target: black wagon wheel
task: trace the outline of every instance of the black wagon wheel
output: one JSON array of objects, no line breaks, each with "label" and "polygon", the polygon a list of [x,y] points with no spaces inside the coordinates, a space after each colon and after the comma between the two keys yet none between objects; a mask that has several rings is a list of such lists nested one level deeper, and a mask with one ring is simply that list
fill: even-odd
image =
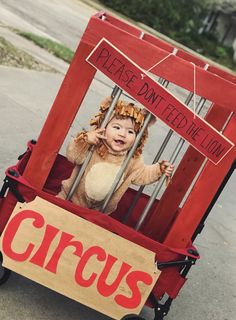
[{"label": "black wagon wheel", "polygon": [[2,266],[3,259],[2,254],[0,251],[0,285],[1,285],[7,281],[10,276],[11,272],[10,270]]},{"label": "black wagon wheel", "polygon": [[121,318],[123,319],[120,320],[146,320],[144,318],[134,314],[131,314],[127,315]]}]

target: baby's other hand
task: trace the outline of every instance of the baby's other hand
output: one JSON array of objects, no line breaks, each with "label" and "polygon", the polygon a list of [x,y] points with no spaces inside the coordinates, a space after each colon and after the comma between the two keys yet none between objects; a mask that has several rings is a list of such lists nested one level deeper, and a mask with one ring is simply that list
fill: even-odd
[{"label": "baby's other hand", "polygon": [[91,131],[87,132],[87,139],[89,140],[87,140],[89,144],[93,145],[97,145],[100,141],[100,139],[106,139],[106,138],[105,134],[104,136],[105,128],[101,128]]},{"label": "baby's other hand", "polygon": [[174,169],[174,165],[168,162],[168,161],[163,160],[159,163],[160,165],[160,169],[163,174],[165,174],[166,177],[171,177]]}]

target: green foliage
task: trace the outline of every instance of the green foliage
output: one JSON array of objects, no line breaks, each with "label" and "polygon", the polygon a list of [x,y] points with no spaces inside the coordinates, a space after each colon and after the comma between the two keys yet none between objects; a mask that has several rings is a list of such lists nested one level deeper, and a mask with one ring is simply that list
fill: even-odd
[{"label": "green foliage", "polygon": [[178,42],[212,59],[217,62],[232,68],[234,67],[232,50],[219,45],[217,39],[211,35],[199,35],[199,30],[202,25],[203,21],[212,5],[212,0],[160,0],[99,0],[105,5],[135,20],[143,23],[164,34]]},{"label": "green foliage", "polygon": [[204,17],[205,7],[202,0],[164,0],[145,0],[147,1],[139,0],[101,0],[101,2],[108,6],[137,21],[140,21],[159,31],[160,32],[175,38],[180,33],[189,33],[199,27],[201,22],[201,18]]},{"label": "green foliage", "polygon": [[45,49],[56,56],[57,57],[69,63],[70,63],[73,57],[74,53],[72,50],[57,42],[51,40],[47,38],[41,37],[37,35],[31,33],[18,31],[17,33],[22,36],[29,40],[33,41],[36,44],[42,48]]},{"label": "green foliage", "polygon": [[39,62],[33,57],[25,52],[17,48],[8,41],[3,37],[0,36],[0,65],[11,66],[20,68],[24,68],[36,70],[41,71],[46,71],[55,72],[55,70],[50,67],[43,64]]}]

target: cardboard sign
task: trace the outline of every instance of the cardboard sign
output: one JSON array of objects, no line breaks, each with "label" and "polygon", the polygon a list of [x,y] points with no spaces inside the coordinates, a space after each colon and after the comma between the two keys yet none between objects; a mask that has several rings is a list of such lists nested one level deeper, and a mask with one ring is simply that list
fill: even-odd
[{"label": "cardboard sign", "polygon": [[86,60],[92,65],[99,70],[144,106],[154,115],[161,119],[165,123],[186,140],[195,148],[211,161],[216,164],[230,151],[234,144],[221,134],[207,122],[194,113],[191,109],[176,98],[166,89],[154,80],[137,65],[109,42],[105,39],[102,39],[90,54]]},{"label": "cardboard sign", "polygon": [[150,251],[87,221],[43,199],[38,197],[33,201],[27,204],[18,203],[15,208],[9,221],[1,237],[0,249],[3,255],[3,265],[8,268],[39,283],[103,313],[115,319],[119,319],[130,313],[139,314],[160,274],[155,265],[155,254]]}]

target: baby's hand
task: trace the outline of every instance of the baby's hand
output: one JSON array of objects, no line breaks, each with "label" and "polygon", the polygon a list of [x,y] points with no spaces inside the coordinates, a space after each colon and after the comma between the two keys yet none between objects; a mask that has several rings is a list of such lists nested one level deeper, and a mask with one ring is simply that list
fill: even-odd
[{"label": "baby's hand", "polygon": [[89,144],[93,145],[97,145],[100,141],[100,139],[106,139],[106,136],[104,136],[105,128],[101,128],[91,131],[87,132],[87,139],[89,140],[87,140]]},{"label": "baby's hand", "polygon": [[174,165],[164,160],[163,160],[159,163],[160,165],[160,169],[163,174],[165,174],[166,177],[171,177],[174,169]]}]

